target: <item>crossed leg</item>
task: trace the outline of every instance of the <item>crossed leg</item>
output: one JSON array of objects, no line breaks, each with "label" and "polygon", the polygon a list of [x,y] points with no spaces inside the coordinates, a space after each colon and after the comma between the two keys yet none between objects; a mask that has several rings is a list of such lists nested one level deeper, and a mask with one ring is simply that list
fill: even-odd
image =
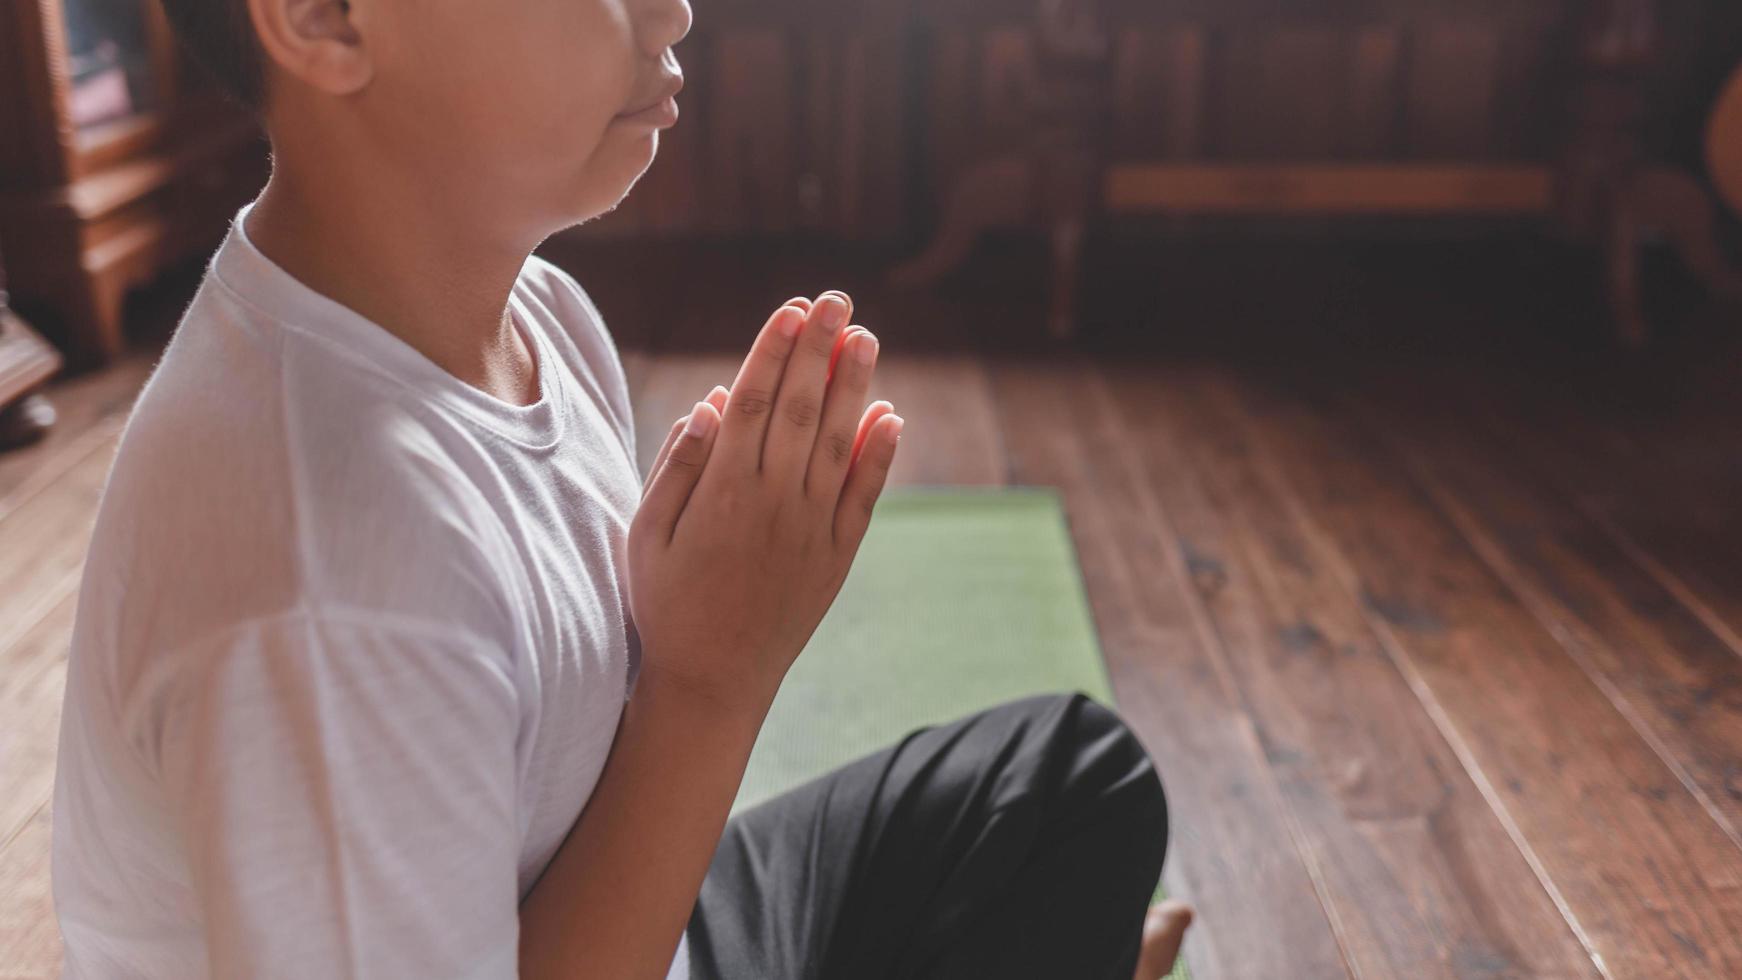
[{"label": "crossed leg", "polygon": [[844,767],[732,819],[717,851],[688,928],[692,973],[699,980],[751,978],[1080,978],[1090,980],[1155,980],[1170,966],[1190,911],[1167,903],[1146,916],[1167,844],[1167,808],[1159,777],[1138,741],[1112,712],[1079,695],[1015,701],[944,726],[916,731],[894,746]]}]

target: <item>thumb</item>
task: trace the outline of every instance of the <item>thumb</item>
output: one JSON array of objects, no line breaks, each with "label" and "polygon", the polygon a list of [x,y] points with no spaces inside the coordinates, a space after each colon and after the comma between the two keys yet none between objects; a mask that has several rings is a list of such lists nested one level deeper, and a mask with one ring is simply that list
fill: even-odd
[{"label": "thumb", "polygon": [[[675,420],[647,472],[642,494],[643,500],[651,486],[651,477],[657,473],[663,465],[671,449],[675,444],[687,425],[689,417],[687,415]],[[713,405],[717,411],[723,414],[729,392],[724,386],[716,385],[703,400]]]},{"label": "thumb", "polygon": [[718,411],[707,401],[697,403],[682,431],[678,433],[663,463],[653,475],[641,506],[663,542],[668,541],[702,473],[710,454],[720,421]]}]

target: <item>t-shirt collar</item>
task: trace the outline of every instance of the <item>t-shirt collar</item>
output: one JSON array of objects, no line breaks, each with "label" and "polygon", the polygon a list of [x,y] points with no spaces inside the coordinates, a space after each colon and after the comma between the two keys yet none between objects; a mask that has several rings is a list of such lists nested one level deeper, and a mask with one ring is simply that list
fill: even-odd
[{"label": "t-shirt collar", "polygon": [[251,202],[239,211],[212,262],[212,272],[225,288],[290,332],[307,337],[336,354],[379,373],[407,389],[414,397],[441,407],[531,449],[552,449],[561,439],[565,398],[562,366],[534,313],[523,295],[524,283],[518,280],[508,302],[511,319],[534,354],[540,398],[530,405],[516,405],[499,399],[459,379],[380,325],[304,284],[259,251],[246,232],[246,220],[253,207]]}]

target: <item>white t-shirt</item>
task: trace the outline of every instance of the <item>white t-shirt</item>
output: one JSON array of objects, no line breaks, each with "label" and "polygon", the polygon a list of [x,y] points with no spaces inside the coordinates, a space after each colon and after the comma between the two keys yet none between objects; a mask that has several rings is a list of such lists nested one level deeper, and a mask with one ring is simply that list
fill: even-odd
[{"label": "white t-shirt", "polygon": [[[541,399],[528,407],[503,403],[456,379],[383,329],[303,285],[251,245],[242,210],[127,426],[96,524],[73,636],[54,808],[53,879],[69,977],[511,977],[517,972],[518,904],[552,858],[596,785],[632,683],[637,655],[626,603],[625,536],[640,493],[626,383],[614,346],[588,298],[565,273],[530,258],[512,291],[511,316],[537,357]],[[672,975],[687,975],[687,955],[679,948]]]}]

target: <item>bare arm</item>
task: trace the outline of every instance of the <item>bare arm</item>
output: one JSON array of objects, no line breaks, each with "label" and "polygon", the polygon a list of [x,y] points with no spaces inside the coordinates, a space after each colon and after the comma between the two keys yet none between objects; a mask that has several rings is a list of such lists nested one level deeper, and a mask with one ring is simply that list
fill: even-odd
[{"label": "bare arm", "polygon": [[883,486],[902,422],[884,402],[864,408],[876,347],[867,331],[845,327],[851,304],[832,293],[815,304],[794,300],[769,319],[720,411],[718,397],[699,403],[668,439],[630,534],[630,598],[643,642],[643,667],[600,781],[573,831],[521,908],[520,975],[529,978],[663,978],[671,963],[743,775],[754,741],[781,680],[838,592]]},{"label": "bare arm", "polygon": [[521,977],[526,978],[591,977],[664,978],[741,781],[763,713],[716,702],[643,674],[629,704],[601,778],[583,816],[521,909]]}]

